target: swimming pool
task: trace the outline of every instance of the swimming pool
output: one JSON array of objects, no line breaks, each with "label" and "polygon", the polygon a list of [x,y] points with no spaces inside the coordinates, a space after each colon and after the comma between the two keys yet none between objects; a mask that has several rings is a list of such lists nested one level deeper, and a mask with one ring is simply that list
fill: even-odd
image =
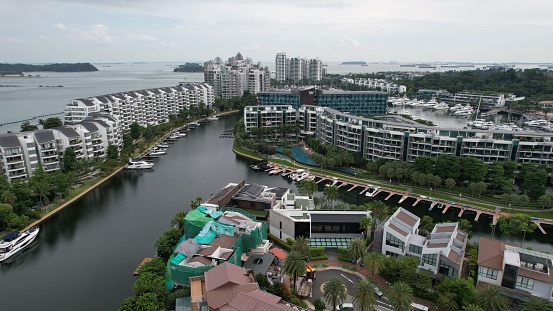
[{"label": "swimming pool", "polygon": [[[306,152],[302,149],[302,145],[295,145],[291,147],[292,151],[292,153],[291,157],[296,161],[303,164],[314,166],[321,166],[317,162],[313,161]],[[276,147],[277,156],[281,158],[286,158],[286,157],[283,153],[283,147],[281,146],[277,146],[279,147]]]}]

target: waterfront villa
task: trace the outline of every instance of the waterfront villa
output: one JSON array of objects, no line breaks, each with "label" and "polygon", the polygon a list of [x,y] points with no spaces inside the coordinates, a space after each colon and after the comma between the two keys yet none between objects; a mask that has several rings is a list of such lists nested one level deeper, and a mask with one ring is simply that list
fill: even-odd
[{"label": "waterfront villa", "polygon": [[500,286],[505,294],[511,297],[521,300],[529,296],[537,296],[553,302],[553,264],[552,266],[553,255],[547,254],[518,247],[514,244],[504,242],[481,236],[479,244],[478,261],[478,274],[477,285],[490,284]]},{"label": "waterfront villa", "polygon": [[373,250],[377,251],[389,256],[412,256],[419,259],[419,268],[431,271],[436,277],[441,276],[451,276],[460,277],[468,235],[463,231],[458,228],[458,223],[446,223],[436,224],[432,231],[426,236],[419,235],[420,218],[406,210],[402,208],[398,208],[394,214],[389,217],[379,226],[375,232]]}]

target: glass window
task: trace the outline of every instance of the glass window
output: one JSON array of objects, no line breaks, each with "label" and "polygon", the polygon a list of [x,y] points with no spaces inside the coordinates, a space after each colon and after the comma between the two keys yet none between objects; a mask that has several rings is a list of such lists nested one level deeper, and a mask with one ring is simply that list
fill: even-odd
[{"label": "glass window", "polygon": [[403,250],[405,246],[404,247],[404,242],[400,240],[395,236],[389,233],[386,233],[386,245],[388,245],[394,247],[399,248]]},{"label": "glass window", "polygon": [[480,266],[478,271],[479,275],[480,276],[488,278],[495,280],[497,280],[498,272],[497,270],[484,267]]},{"label": "glass window", "polygon": [[421,261],[424,264],[433,265],[431,266],[436,266],[437,258],[437,254],[424,254]]},{"label": "glass window", "polygon": [[422,247],[420,246],[414,245],[410,244],[412,245],[409,245],[409,252],[418,254],[422,254]]},{"label": "glass window", "polygon": [[516,286],[519,287],[525,288],[531,290],[533,289],[534,284],[534,280],[529,278],[518,276]]}]

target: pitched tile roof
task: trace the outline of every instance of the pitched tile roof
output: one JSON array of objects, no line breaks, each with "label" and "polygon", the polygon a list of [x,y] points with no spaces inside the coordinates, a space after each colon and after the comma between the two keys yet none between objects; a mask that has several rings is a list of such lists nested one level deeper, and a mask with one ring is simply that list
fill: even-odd
[{"label": "pitched tile roof", "polygon": [[256,290],[251,292],[238,294],[229,304],[225,306],[220,309],[222,311],[279,311],[298,310],[290,306],[280,303],[281,299],[280,297],[270,294],[260,290]]},{"label": "pitched tile roof", "polygon": [[396,218],[397,218],[406,224],[412,227],[414,226],[417,221],[417,219],[408,214],[407,211],[400,208],[400,211],[397,213]]},{"label": "pitched tile roof", "polygon": [[206,282],[206,290],[210,291],[227,284],[241,285],[252,282],[252,280],[246,273],[245,269],[232,264],[227,262],[223,262],[225,263],[219,265],[208,271],[204,274]]},{"label": "pitched tile roof", "polygon": [[283,260],[287,258],[287,253],[280,249],[275,247],[275,248],[270,249],[269,252],[271,253],[281,260]]},{"label": "pitched tile roof", "polygon": [[505,245],[509,245],[517,247],[516,245],[484,237],[480,237],[478,258],[477,265],[482,266],[498,270],[502,270]]}]

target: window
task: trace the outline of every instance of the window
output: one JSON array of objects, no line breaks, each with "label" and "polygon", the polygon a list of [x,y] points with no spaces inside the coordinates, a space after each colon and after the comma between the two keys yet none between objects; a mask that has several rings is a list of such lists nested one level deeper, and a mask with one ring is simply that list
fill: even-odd
[{"label": "window", "polygon": [[488,278],[495,280],[497,280],[498,272],[497,270],[484,267],[480,266],[478,272],[479,276],[485,277]]},{"label": "window", "polygon": [[423,263],[421,264],[426,264],[434,266],[436,266],[437,258],[437,254],[424,254],[421,261]]},{"label": "window", "polygon": [[409,247],[409,252],[418,254],[422,254],[422,247],[420,246],[410,244]]},{"label": "window", "polygon": [[388,245],[394,247],[399,248],[403,250],[405,246],[404,242],[400,240],[396,237],[393,235],[389,233],[386,233],[386,245]]},{"label": "window", "polygon": [[453,267],[447,264],[440,261],[439,269],[439,273],[448,276],[457,276],[457,270]]},{"label": "window", "polygon": [[516,286],[518,287],[525,288],[531,290],[533,289],[534,285],[534,280],[529,278],[518,276],[517,279]]}]

